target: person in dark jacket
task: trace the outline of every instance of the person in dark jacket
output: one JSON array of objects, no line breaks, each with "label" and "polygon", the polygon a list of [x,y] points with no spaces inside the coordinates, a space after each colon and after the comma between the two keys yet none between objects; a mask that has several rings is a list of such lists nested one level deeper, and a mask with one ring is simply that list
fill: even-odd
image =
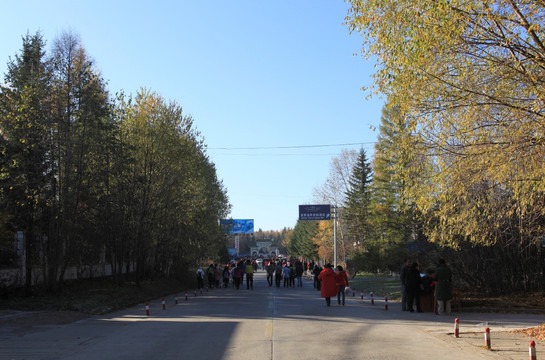
[{"label": "person in dark jacket", "polygon": [[314,277],[314,288],[316,288],[319,292],[321,289],[321,282],[319,278],[318,277],[322,270],[323,270],[318,263],[314,267],[313,271]]},{"label": "person in dark jacket", "polygon": [[414,312],[413,304],[416,303],[417,312],[422,312],[420,304],[420,299],[422,280],[419,269],[419,264],[414,261],[408,270],[406,278],[407,305],[407,311]]},{"label": "person in dark jacket", "polygon": [[437,312],[438,316],[445,312],[450,315],[451,313],[452,285],[452,273],[450,268],[446,265],[446,261],[440,258],[438,267],[435,270],[433,277],[436,284]]}]

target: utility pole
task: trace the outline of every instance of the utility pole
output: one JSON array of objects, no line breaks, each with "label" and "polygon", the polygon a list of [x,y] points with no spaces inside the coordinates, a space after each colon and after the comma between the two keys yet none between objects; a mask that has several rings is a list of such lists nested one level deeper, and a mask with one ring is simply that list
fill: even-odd
[{"label": "utility pole", "polygon": [[334,231],[334,267],[336,270],[337,266],[337,206],[335,205],[333,205],[333,211]]}]

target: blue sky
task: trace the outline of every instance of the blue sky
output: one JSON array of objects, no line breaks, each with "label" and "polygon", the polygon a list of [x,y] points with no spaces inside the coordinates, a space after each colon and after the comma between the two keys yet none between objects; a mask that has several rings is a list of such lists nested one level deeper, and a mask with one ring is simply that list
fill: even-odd
[{"label": "blue sky", "polygon": [[[231,217],[238,219],[255,219],[255,229],[274,230],[295,226],[299,204],[313,204],[312,191],[324,183],[328,175],[330,161],[344,149],[359,149],[363,143],[370,159],[377,132],[371,129],[379,125],[383,99],[377,98],[368,101],[361,87],[370,85],[374,64],[355,54],[362,45],[358,34],[351,35],[343,24],[349,5],[341,0],[217,1],[51,1],[20,1],[0,4],[1,17],[0,73],[5,74],[8,59],[21,49],[23,35],[40,30],[49,46],[62,31],[70,30],[80,35],[83,45],[108,83],[110,92],[136,93],[140,88],[147,88],[179,103],[186,115],[191,115],[208,148],[208,152],[226,189],[232,205]],[[354,145],[314,147],[339,144]]]}]

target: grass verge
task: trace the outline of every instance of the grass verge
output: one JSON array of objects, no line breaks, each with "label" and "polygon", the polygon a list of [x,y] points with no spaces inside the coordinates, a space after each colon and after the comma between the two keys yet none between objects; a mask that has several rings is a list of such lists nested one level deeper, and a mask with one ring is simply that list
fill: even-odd
[{"label": "grass verge", "polygon": [[185,289],[180,282],[174,279],[159,279],[141,282],[139,286],[132,282],[127,282],[119,287],[110,277],[92,280],[80,280],[66,283],[61,291],[53,293],[39,292],[32,296],[26,297],[13,292],[0,297],[0,309],[5,310],[37,311],[44,310],[67,311],[76,311],[93,315],[103,314],[122,309],[165,296],[180,292]]}]

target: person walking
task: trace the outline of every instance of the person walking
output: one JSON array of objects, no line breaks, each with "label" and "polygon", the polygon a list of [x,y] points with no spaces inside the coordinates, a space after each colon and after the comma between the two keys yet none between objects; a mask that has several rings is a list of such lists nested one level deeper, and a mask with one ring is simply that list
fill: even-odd
[{"label": "person walking", "polygon": [[420,301],[420,297],[422,290],[422,279],[420,275],[419,265],[417,262],[413,262],[407,272],[406,281],[407,311],[414,312],[413,304],[416,304],[417,312],[422,312]]},{"label": "person walking", "polygon": [[267,264],[266,268],[267,274],[267,281],[270,288],[273,284],[273,277],[275,273],[275,270],[276,266],[274,262],[275,261],[271,261]]},{"label": "person walking", "polygon": [[406,311],[408,310],[407,305],[407,299],[406,282],[407,274],[409,269],[412,262],[411,259],[407,259],[405,263],[401,268],[400,273],[401,286],[402,300],[401,299],[402,305],[402,311]]},{"label": "person walking", "polygon": [[201,268],[203,267],[199,267],[196,273],[197,283],[197,287],[200,291],[203,288],[204,284],[204,280],[205,274],[203,269]]},{"label": "person walking", "polygon": [[233,281],[234,285],[237,290],[240,288],[241,282],[243,278],[244,271],[242,267],[242,265],[239,261],[239,263],[237,263],[235,268],[233,271]]},{"label": "person walking", "polygon": [[275,279],[276,287],[279,288],[281,284],[283,269],[280,259],[276,264],[275,271]]},{"label": "person walking", "polygon": [[436,283],[437,314],[440,315],[445,312],[449,315],[451,314],[452,286],[452,271],[447,265],[445,259],[440,259],[439,264],[435,271],[434,270],[433,278]]},{"label": "person walking", "polygon": [[223,270],[222,275],[223,273],[223,278],[224,288],[227,288],[229,284],[230,276],[230,271],[229,264],[226,264]]},{"label": "person walking", "polygon": [[336,273],[332,270],[332,266],[328,262],[318,276],[318,278],[321,282],[321,297],[325,298],[328,308],[331,304],[331,297],[336,296],[338,292],[337,281],[337,277]]},{"label": "person walking", "polygon": [[206,272],[208,281],[208,285],[210,289],[213,289],[215,284],[215,269],[214,264],[210,264]]},{"label": "person walking", "polygon": [[246,278],[247,290],[253,290],[253,283],[254,267],[252,263],[252,261],[248,260],[246,261],[245,272]]},{"label": "person walking", "polygon": [[284,280],[283,287],[290,287],[290,268],[287,262],[283,268],[282,275]]},{"label": "person walking", "polygon": [[348,277],[346,272],[341,265],[338,265],[337,268],[336,276],[338,290],[337,297],[337,302],[340,306],[341,302],[341,298],[342,300],[342,306],[346,305],[345,304],[345,288],[349,285],[348,281]]},{"label": "person walking", "polygon": [[319,275],[323,269],[321,267],[319,263],[318,263],[314,266],[313,270],[314,278],[314,288],[316,288],[319,292],[321,289],[321,283],[318,277],[319,277]]},{"label": "person walking", "polygon": [[304,266],[302,262],[298,260],[297,260],[295,264],[296,277],[297,281],[297,286],[299,287],[303,287],[302,277],[305,270],[304,271]]}]

